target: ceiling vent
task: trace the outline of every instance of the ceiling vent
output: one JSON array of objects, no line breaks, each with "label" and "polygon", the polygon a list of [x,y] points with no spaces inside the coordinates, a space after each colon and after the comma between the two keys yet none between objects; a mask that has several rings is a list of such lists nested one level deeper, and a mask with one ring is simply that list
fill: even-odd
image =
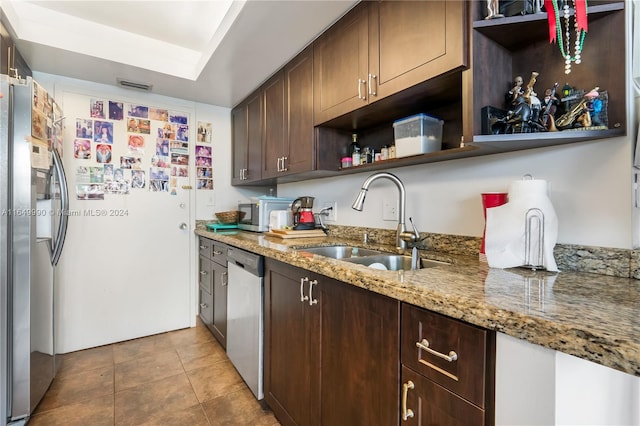
[{"label": "ceiling vent", "polygon": [[153,86],[150,84],[135,82],[119,78],[117,78],[118,85],[119,85],[123,87],[142,91],[147,91],[147,92],[151,91],[151,90]]}]

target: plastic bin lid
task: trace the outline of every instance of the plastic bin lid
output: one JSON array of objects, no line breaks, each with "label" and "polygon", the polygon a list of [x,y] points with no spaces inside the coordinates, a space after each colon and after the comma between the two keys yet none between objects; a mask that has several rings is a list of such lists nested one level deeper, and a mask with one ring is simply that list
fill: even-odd
[{"label": "plastic bin lid", "polygon": [[444,121],[437,118],[424,113],[421,113],[417,114],[400,119],[394,121],[393,126],[397,126],[395,125],[400,124],[410,121],[414,120],[417,118],[427,119],[427,121],[431,120],[432,121],[436,121],[440,123],[444,123],[442,122]]}]

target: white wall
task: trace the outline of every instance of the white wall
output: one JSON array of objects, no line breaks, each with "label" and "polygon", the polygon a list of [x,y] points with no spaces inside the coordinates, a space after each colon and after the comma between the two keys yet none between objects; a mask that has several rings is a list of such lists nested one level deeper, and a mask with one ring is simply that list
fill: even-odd
[{"label": "white wall", "polygon": [[[557,213],[559,224],[558,243],[620,248],[640,247],[640,208],[634,208],[632,161],[638,123],[637,109],[638,93],[629,77],[627,84],[628,99],[615,101],[627,103],[627,137],[616,138],[474,158],[400,168],[387,170],[397,175],[404,182],[407,192],[406,217],[412,216],[419,231],[481,237],[484,225],[480,196],[482,192],[507,191],[510,182],[527,174],[550,182],[550,198]],[[279,185],[278,194],[282,196],[294,196],[307,195],[316,197],[317,212],[326,201],[338,202],[337,223],[344,225],[361,226],[395,229],[395,221],[382,221],[382,200],[397,199],[396,186],[385,180],[376,181],[369,190],[363,212],[355,212],[350,207],[368,173],[364,172],[352,175]],[[632,61],[631,8],[627,8],[626,25],[627,41],[627,75],[631,76]]]},{"label": "white wall", "polygon": [[[480,194],[484,192],[506,191],[511,181],[521,179],[524,174],[531,174],[535,178],[550,181],[550,196],[559,220],[558,242],[630,249],[632,238],[631,205],[631,174],[630,170],[632,146],[631,136],[568,145],[392,169],[387,170],[396,175],[404,182],[407,193],[406,217],[412,216],[417,228],[423,232],[476,236],[482,236],[484,224]],[[386,199],[398,200],[397,190],[389,180],[377,180],[369,189],[363,212],[354,211],[350,207],[364,180],[370,173],[365,173],[279,185],[278,194],[284,196],[314,195],[319,210],[324,201],[338,201],[337,224],[395,229],[395,222],[382,220],[382,202]]]},{"label": "white wall", "polygon": [[496,387],[495,391],[496,425],[514,426],[519,425],[597,425],[623,426],[640,425],[640,378],[591,362],[569,355],[523,341],[501,333],[497,333],[496,348]]}]

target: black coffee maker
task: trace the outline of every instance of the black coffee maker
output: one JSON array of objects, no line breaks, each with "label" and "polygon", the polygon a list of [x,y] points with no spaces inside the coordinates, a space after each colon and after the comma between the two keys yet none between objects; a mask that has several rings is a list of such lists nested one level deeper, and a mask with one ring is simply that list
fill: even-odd
[{"label": "black coffee maker", "polygon": [[306,196],[298,198],[293,201],[291,206],[293,214],[293,230],[311,230],[315,229],[315,224],[314,215],[312,210],[313,206],[314,197]]}]

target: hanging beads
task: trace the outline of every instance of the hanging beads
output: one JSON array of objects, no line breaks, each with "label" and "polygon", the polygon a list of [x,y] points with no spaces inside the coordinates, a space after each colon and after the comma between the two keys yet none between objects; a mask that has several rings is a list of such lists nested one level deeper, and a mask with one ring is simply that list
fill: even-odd
[{"label": "hanging beads", "polygon": [[[574,56],[571,56],[571,39],[570,10],[569,1],[566,2],[563,7],[564,27],[564,35],[558,7],[558,0],[553,0],[553,4],[556,20],[557,39],[560,51],[565,61],[565,74],[570,74],[572,63],[581,64],[581,55],[586,34],[584,30],[579,29],[578,24],[578,20],[574,18],[574,27],[576,35],[574,46]],[[563,42],[563,34],[566,41],[567,42]],[[567,49],[565,52],[565,45],[566,44]]]}]

